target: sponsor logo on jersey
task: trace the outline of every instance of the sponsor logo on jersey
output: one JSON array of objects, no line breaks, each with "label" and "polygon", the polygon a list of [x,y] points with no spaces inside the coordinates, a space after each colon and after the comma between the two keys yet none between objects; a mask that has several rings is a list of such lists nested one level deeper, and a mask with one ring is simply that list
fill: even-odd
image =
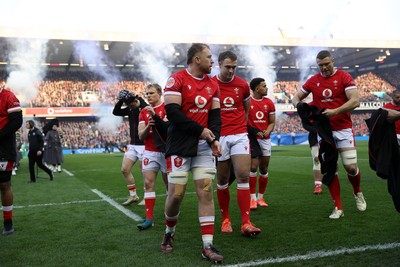
[{"label": "sponsor logo on jersey", "polygon": [[199,108],[203,108],[205,107],[207,103],[207,99],[202,96],[196,96],[195,101],[196,106]]},{"label": "sponsor logo on jersey", "polygon": [[230,106],[231,108],[234,104],[234,99],[231,97],[226,97],[223,101],[224,106],[229,108]]},{"label": "sponsor logo on jersey", "polygon": [[331,89],[327,88],[323,90],[322,94],[324,98],[328,98],[332,97],[332,93],[333,94]]},{"label": "sponsor logo on jersey", "polygon": [[264,118],[264,113],[260,111],[257,111],[256,114],[255,113],[257,119],[260,120]]}]

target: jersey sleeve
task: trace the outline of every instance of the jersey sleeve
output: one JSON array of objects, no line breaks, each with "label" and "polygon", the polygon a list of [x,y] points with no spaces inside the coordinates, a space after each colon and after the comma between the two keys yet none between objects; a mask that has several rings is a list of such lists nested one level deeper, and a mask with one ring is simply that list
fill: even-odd
[{"label": "jersey sleeve", "polygon": [[245,82],[244,87],[243,102],[245,102],[249,100],[250,98],[250,86],[246,83]]},{"label": "jersey sleeve", "polygon": [[345,89],[346,90],[353,89],[357,89],[356,83],[355,82],[350,74],[346,72],[343,72],[343,85]]},{"label": "jersey sleeve", "polygon": [[268,99],[268,107],[270,111],[269,113],[271,114],[275,114],[276,110],[275,106],[272,100],[268,98],[266,96],[266,99]]},{"label": "jersey sleeve", "polygon": [[10,113],[18,111],[22,110],[21,109],[20,103],[16,96],[12,93],[10,93],[9,95],[8,93],[7,108],[7,112]]},{"label": "jersey sleeve", "polygon": [[138,121],[140,123],[146,123],[146,116],[147,110],[143,109],[142,109],[139,114]]},{"label": "jersey sleeve", "polygon": [[166,83],[164,90],[164,95],[181,95],[182,89],[182,77],[179,76],[177,72],[169,77]]}]

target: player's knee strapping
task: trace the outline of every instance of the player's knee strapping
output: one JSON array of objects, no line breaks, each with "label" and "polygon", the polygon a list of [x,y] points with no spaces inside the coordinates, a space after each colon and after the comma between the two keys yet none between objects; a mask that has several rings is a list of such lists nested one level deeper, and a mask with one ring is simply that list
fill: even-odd
[{"label": "player's knee strapping", "polygon": [[212,181],[214,178],[216,173],[216,169],[214,168],[209,168],[197,167],[199,168],[194,168],[192,171],[194,180],[199,180],[203,179],[203,190],[206,191],[210,191],[212,186]]},{"label": "player's knee strapping", "polygon": [[315,160],[318,159],[318,155],[319,151],[318,146],[314,146],[312,147],[311,148],[311,153],[313,161],[313,170],[320,170],[320,164],[319,160]]},{"label": "player's knee strapping", "polygon": [[168,174],[168,182],[175,185],[175,190],[174,195],[177,196],[182,196],[184,192],[184,189],[188,181],[188,173],[186,172],[172,172]]},{"label": "player's knee strapping", "polygon": [[342,161],[344,165],[348,165],[357,164],[357,154],[356,150],[348,150],[346,151],[340,152],[340,154]]}]

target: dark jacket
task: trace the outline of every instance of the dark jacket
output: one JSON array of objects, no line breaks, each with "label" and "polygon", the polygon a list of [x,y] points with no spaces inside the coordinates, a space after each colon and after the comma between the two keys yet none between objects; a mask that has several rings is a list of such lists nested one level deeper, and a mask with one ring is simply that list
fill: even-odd
[{"label": "dark jacket", "polygon": [[168,128],[170,126],[170,122],[162,120],[158,115],[154,115],[153,118],[155,122],[155,126],[152,126],[152,136],[155,144],[157,148],[158,149],[165,153],[166,144]]},{"label": "dark jacket", "polygon": [[[193,157],[197,155],[199,139],[204,127],[188,118],[186,115],[181,112],[181,107],[176,104],[167,104],[165,108],[168,118],[171,123],[168,128],[166,149],[165,152],[165,157],[176,155],[184,157]],[[208,111],[208,127],[214,134],[216,140],[219,140],[221,125],[220,108]]]},{"label": "dark jacket", "polygon": [[139,116],[141,109],[148,105],[141,97],[139,97],[140,105],[138,109],[122,108],[122,106],[124,102],[122,99],[117,102],[113,110],[113,115],[118,116],[128,116],[130,130],[129,128],[130,134],[130,144],[133,145],[144,145],[143,141],[140,140],[138,134],[138,130]]},{"label": "dark jacket", "polygon": [[319,142],[319,158],[321,166],[321,172],[323,176],[322,182],[326,185],[329,186],[333,179],[337,171],[338,151],[334,142],[332,132],[330,125],[329,119],[321,114],[323,110],[319,110],[316,106],[303,103],[297,107],[298,113],[300,117],[304,128],[310,132],[314,131],[317,132],[321,139]]},{"label": "dark jacket", "polygon": [[42,132],[37,128],[35,127],[34,126],[33,130],[29,130],[28,133],[29,150],[29,154],[36,154],[38,150],[39,151],[43,151],[44,145],[44,140]]},{"label": "dark jacket", "polygon": [[369,156],[369,163],[372,170],[376,171],[377,176],[387,180],[388,190],[392,198],[395,208],[400,213],[400,156],[395,127],[395,124],[387,122],[388,111],[382,109],[378,109],[372,113],[371,118],[367,119],[366,122],[370,132],[370,135],[368,144]]},{"label": "dark jacket", "polygon": [[257,133],[261,131],[260,130],[254,127],[252,127],[248,125],[247,128],[250,145],[251,155],[252,158],[257,158],[262,156],[262,153],[261,148],[257,140]]}]

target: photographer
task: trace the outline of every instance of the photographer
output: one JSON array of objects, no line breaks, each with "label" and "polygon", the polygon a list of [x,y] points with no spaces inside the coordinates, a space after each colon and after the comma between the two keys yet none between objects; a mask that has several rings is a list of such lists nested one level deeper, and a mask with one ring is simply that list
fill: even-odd
[{"label": "photographer", "polygon": [[[128,116],[129,123],[130,129],[130,142],[125,152],[122,164],[121,170],[127,184],[130,196],[125,202],[121,203],[126,206],[138,201],[139,199],[136,193],[136,189],[135,180],[133,176],[131,171],[134,164],[139,160],[140,162],[139,166],[141,166],[142,155],[144,148],[144,143],[139,139],[138,132],[139,113],[147,104],[143,99],[137,95],[130,92],[130,91],[123,89],[125,90],[121,90],[118,96],[118,101],[115,106],[113,110],[113,115],[118,116]],[[123,108],[122,107],[124,103],[127,107]]]}]

